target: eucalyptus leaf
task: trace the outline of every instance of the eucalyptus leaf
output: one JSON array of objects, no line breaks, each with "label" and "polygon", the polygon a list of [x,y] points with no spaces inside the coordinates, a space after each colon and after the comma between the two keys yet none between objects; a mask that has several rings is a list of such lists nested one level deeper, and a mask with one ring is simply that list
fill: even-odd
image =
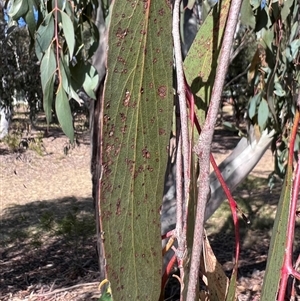
[{"label": "eucalyptus leaf", "polygon": [[56,71],[56,61],[54,52],[52,46],[49,46],[45,53],[45,54],[42,59],[40,66],[41,74],[41,82],[43,91],[45,90],[46,84]]},{"label": "eucalyptus leaf", "polygon": [[45,112],[47,123],[48,124],[50,124],[52,120],[52,106],[53,102],[54,86],[55,74],[52,74],[52,75],[48,80],[44,88],[43,93],[43,107]]},{"label": "eucalyptus leaf", "polygon": [[287,238],[289,222],[289,215],[291,208],[291,195],[293,183],[293,173],[292,166],[288,163],[285,179],[282,188],[279,202],[277,207],[275,219],[268,253],[268,257],[266,269],[261,295],[261,300],[272,301],[277,299],[282,274],[282,270],[284,265],[284,259],[287,254]]},{"label": "eucalyptus leaf", "polygon": [[72,22],[70,18],[65,12],[61,11],[60,11],[62,19],[63,30],[65,38],[69,51],[70,56],[70,60],[72,60],[75,46],[75,40],[74,27]]},{"label": "eucalyptus leaf", "polygon": [[255,95],[249,100],[249,104],[248,113],[250,119],[251,119],[255,116],[256,112],[256,109],[257,105],[261,100],[261,93],[259,93]]},{"label": "eucalyptus leaf", "polygon": [[17,20],[21,17],[25,16],[28,10],[28,1],[26,0],[15,0],[13,6],[12,4],[10,11],[9,9],[8,15],[15,20]]},{"label": "eucalyptus leaf", "polygon": [[29,9],[24,18],[26,23],[27,24],[31,39],[33,40],[35,35],[36,27],[37,22],[36,22],[33,10],[33,6],[30,8]]},{"label": "eucalyptus leaf", "polygon": [[249,0],[243,0],[241,10],[241,22],[244,26],[248,26],[253,29],[255,28],[255,18],[254,13],[250,4]]},{"label": "eucalyptus leaf", "polygon": [[86,73],[85,79],[83,84],[83,88],[90,98],[94,99],[96,98],[95,94],[95,90],[98,84],[98,75],[96,69],[91,65],[88,67],[90,68],[88,73]]},{"label": "eucalyptus leaf", "polygon": [[269,48],[272,53],[273,51],[273,47],[274,35],[274,31],[271,29],[267,29],[263,28],[262,31],[262,44],[264,47],[264,48],[268,47]]},{"label": "eucalyptus leaf", "polygon": [[38,28],[37,32],[36,33],[36,38],[35,47],[36,55],[40,61],[44,53],[48,48],[53,39],[54,35],[54,19],[52,13],[52,12],[48,14],[47,15],[43,22]]},{"label": "eucalyptus leaf", "polygon": [[61,76],[61,82],[64,89],[67,94],[69,94],[69,84],[70,78],[68,70],[65,69],[68,69],[68,66],[65,66],[62,59],[60,59],[59,70],[60,68]]},{"label": "eucalyptus leaf", "polygon": [[[101,224],[105,233],[104,247],[106,258],[107,277],[110,281],[114,300],[159,300],[162,270],[160,206],[163,192],[165,168],[168,160],[168,151],[169,137],[172,126],[173,106],[173,95],[172,76],[173,72],[172,21],[172,11],[168,1],[150,1],[146,2],[132,1],[129,6],[125,0],[114,0],[108,40],[107,73],[104,90],[103,101],[104,115],[102,129],[101,161],[105,165],[100,181],[100,192]],[[94,84],[95,71],[91,69],[87,78]]]},{"label": "eucalyptus leaf", "polygon": [[298,28],[298,21],[296,21],[293,25],[291,31],[291,33],[289,39],[290,44],[294,39],[295,35],[296,36]]},{"label": "eucalyptus leaf", "polygon": [[294,0],[286,0],[282,2],[283,6],[283,8],[281,10],[281,17],[283,22],[285,22],[287,18],[291,11],[290,11],[292,4],[293,6]]},{"label": "eucalyptus leaf", "polygon": [[80,99],[78,95],[74,89],[72,85],[71,76],[70,70],[68,64],[63,57],[60,61],[60,65],[59,63],[61,73],[62,83],[64,89],[67,94],[69,99],[73,98],[74,99],[80,104],[82,104],[83,101]]},{"label": "eucalyptus leaf", "polygon": [[290,45],[292,59],[295,60],[299,52],[300,48],[300,39],[297,39],[293,41],[292,42]]},{"label": "eucalyptus leaf", "polygon": [[191,10],[193,8],[195,4],[195,0],[188,0],[187,8]]},{"label": "eucalyptus leaf", "polygon": [[55,104],[55,108],[58,119],[63,131],[73,144],[74,138],[74,132],[72,116],[69,101],[67,97],[66,93],[63,88],[62,85],[60,85],[57,92]]},{"label": "eucalyptus leaf", "polygon": [[253,8],[253,10],[255,10],[261,6],[261,0],[250,0],[250,3]]},{"label": "eucalyptus leaf", "polygon": [[269,113],[269,107],[267,101],[263,98],[260,103],[258,110],[258,124],[260,127],[261,131],[263,131],[265,129],[266,123],[268,119]]},{"label": "eucalyptus leaf", "polygon": [[274,87],[275,91],[274,89],[274,94],[275,94],[280,97],[282,97],[286,95],[286,93],[283,89],[280,83],[279,82],[275,82]]}]

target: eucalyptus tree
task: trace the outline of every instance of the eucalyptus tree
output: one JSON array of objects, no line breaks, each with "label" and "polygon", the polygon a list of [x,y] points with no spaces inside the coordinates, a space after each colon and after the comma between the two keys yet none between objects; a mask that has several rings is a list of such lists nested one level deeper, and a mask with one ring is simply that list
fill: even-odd
[{"label": "eucalyptus tree", "polygon": [[[184,61],[182,55],[180,26],[184,19],[180,21],[181,1],[106,1],[58,1],[18,0],[8,2],[10,17],[15,20],[23,17],[35,46],[35,51],[40,63],[43,103],[47,121],[51,121],[53,104],[63,131],[73,142],[74,134],[69,98],[82,102],[77,92],[82,88],[94,100],[93,147],[92,158],[93,188],[96,210],[99,258],[103,288],[110,282],[114,300],[157,300],[163,297],[163,287],[173,262],[177,261],[180,272],[181,300],[199,300],[199,274],[201,249],[210,247],[203,238],[204,222],[227,196],[230,201],[236,228],[238,230],[236,205],[230,193],[251,170],[271,143],[276,157],[276,172],[282,176],[287,173],[274,227],[262,300],[275,300],[278,291],[282,301],[288,275],[298,277],[285,250],[290,252],[293,233],[288,221],[293,221],[295,214],[291,205],[296,203],[300,177],[299,167],[293,172],[293,163],[299,149],[299,45],[299,3],[295,0],[265,2],[261,1],[221,0],[211,8],[205,0],[200,3],[202,23]],[[215,165],[210,152],[211,143],[228,67],[234,55],[234,39],[238,23],[254,35],[253,54],[248,61],[247,83],[249,91],[247,113],[249,131],[247,138],[242,138],[236,149],[209,178],[209,160]],[[200,292],[200,298],[233,299],[238,262],[239,240],[236,230],[236,263],[230,284],[223,273],[216,274],[216,268],[206,276],[207,293]],[[165,173],[169,157],[176,163],[176,200],[161,208]],[[171,259],[164,272],[162,284],[161,226],[165,237],[169,237],[168,249],[176,239],[175,260]],[[159,220],[170,208],[175,229],[165,233],[172,221]],[[186,9],[194,9],[195,1],[189,0]],[[176,143],[174,148],[170,142],[170,135]],[[89,33],[89,40],[85,41],[85,32]]]}]

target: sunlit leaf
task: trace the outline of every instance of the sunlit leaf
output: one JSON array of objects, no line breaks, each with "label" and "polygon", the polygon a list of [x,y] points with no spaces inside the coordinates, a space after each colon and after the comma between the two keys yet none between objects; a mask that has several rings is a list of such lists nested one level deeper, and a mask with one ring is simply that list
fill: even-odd
[{"label": "sunlit leaf", "polygon": [[90,69],[88,73],[86,73],[85,79],[83,84],[83,88],[90,98],[95,99],[95,88],[97,87],[98,83],[98,75],[96,69],[91,65],[90,64]]},{"label": "sunlit leaf", "polygon": [[207,280],[207,287],[210,294],[210,300],[225,300],[229,284],[229,281],[221,265],[218,261],[210,245],[209,241],[206,236],[203,241],[203,255],[201,259],[201,274],[205,275]]},{"label": "sunlit leaf", "polygon": [[294,1],[295,0],[286,0],[282,2],[283,6],[283,8],[281,10],[281,17],[283,22],[286,21],[286,20],[288,16],[291,12],[291,6],[293,5]]},{"label": "sunlit leaf", "polygon": [[294,39],[297,33],[298,27],[298,21],[296,21],[293,25],[291,31],[291,33],[289,39],[290,44]]},{"label": "sunlit leaf", "polygon": [[293,41],[292,42],[290,45],[292,59],[294,59],[295,60],[300,50],[300,39],[297,39]]},{"label": "sunlit leaf", "polygon": [[260,102],[261,98],[261,93],[259,93],[255,95],[249,100],[249,104],[248,113],[250,119],[251,119],[255,116],[256,112],[256,108],[258,103]]},{"label": "sunlit leaf", "polygon": [[247,75],[247,79],[249,83],[252,81],[258,68],[260,65],[261,64],[260,57],[259,49],[257,49],[252,59],[249,70]]},{"label": "sunlit leaf", "polygon": [[63,131],[73,144],[74,138],[74,132],[72,116],[69,101],[67,97],[66,93],[63,88],[62,85],[60,85],[57,92],[55,104],[55,108],[58,119]]},{"label": "sunlit leaf", "polygon": [[253,10],[258,9],[256,8],[260,7],[261,3],[261,0],[250,0],[250,3],[253,8]]},{"label": "sunlit leaf", "polygon": [[195,1],[196,0],[188,0],[187,7],[188,9],[192,9],[194,7]]},{"label": "sunlit leaf", "polygon": [[286,93],[283,89],[280,83],[278,82],[277,81],[274,85],[274,94],[280,97],[282,97],[286,95]]},{"label": "sunlit leaf", "polygon": [[273,51],[273,47],[274,35],[274,31],[269,29],[262,29],[262,35],[261,44],[264,48],[268,47],[271,51]]},{"label": "sunlit leaf", "polygon": [[27,13],[28,9],[28,1],[26,0],[17,0],[15,1],[14,1],[12,6],[8,13],[9,16],[15,20],[17,20],[21,17],[22,17]]},{"label": "sunlit leaf", "polygon": [[267,101],[263,98],[260,103],[259,107],[258,108],[258,123],[261,129],[261,131],[265,128],[267,120],[268,120],[269,112],[269,107]]},{"label": "sunlit leaf", "polygon": [[113,301],[112,293],[110,285],[110,282],[106,279],[100,283],[101,296],[99,300],[100,301]]},{"label": "sunlit leaf", "polygon": [[61,11],[60,11],[62,19],[62,22],[64,34],[69,51],[70,56],[70,60],[72,60],[74,51],[75,44],[75,40],[74,29],[73,24],[70,18],[65,12]]},{"label": "sunlit leaf", "polygon": [[266,271],[263,284],[261,296],[261,300],[276,300],[277,295],[281,276],[282,274],[281,272],[286,251],[287,234],[287,230],[289,223],[289,217],[290,199],[292,188],[292,183],[293,175],[292,166],[288,166],[284,182],[282,188],[280,199],[277,208],[270,245],[269,248],[267,264]]}]

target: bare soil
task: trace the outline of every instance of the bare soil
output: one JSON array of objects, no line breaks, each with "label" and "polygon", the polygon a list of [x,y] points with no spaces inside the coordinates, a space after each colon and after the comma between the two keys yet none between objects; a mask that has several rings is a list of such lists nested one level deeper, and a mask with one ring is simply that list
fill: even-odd
[{"label": "bare soil", "polygon": [[[42,155],[31,149],[11,151],[4,142],[0,143],[0,265],[0,301],[33,300],[96,300],[99,296],[98,286],[99,282],[94,225],[94,218],[90,169],[90,152],[88,131],[78,136],[78,146],[70,147],[68,140],[59,130],[50,130],[47,137],[42,138]],[[270,193],[267,183],[267,179],[273,168],[272,152],[268,151],[245,182],[235,193],[238,202],[252,224],[241,223],[242,246],[238,285],[239,296],[240,300],[258,300],[263,278],[271,230],[276,207],[280,192],[280,184]],[[207,223],[208,236],[217,257],[229,276],[232,268],[232,258],[234,243],[234,234],[228,207],[225,203]],[[231,133],[217,129],[213,145],[213,151],[217,162],[221,162],[237,144],[238,138]],[[298,244],[295,245],[295,254],[299,251]]]}]

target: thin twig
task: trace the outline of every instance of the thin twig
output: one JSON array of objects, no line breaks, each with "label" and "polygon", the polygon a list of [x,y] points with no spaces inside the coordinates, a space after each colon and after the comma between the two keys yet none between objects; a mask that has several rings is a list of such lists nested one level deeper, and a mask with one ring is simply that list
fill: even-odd
[{"label": "thin twig", "polygon": [[182,144],[182,149],[178,152],[182,151],[183,162],[184,182],[184,200],[186,200],[188,195],[189,187],[189,160],[190,156],[189,151],[189,144],[188,123],[188,119],[186,103],[185,94],[185,83],[182,58],[181,45],[180,32],[179,28],[180,16],[179,18],[181,0],[175,0],[174,4],[173,15],[173,23],[172,30],[174,47],[175,63],[176,67],[177,85],[177,91],[179,103],[180,115],[181,128]]},{"label": "thin twig", "polygon": [[[187,206],[189,192],[190,178],[190,163],[189,143],[188,120],[185,93],[185,82],[182,57],[180,32],[179,28],[180,16],[180,6],[181,0],[175,0],[174,4],[173,15],[172,33],[173,37],[176,70],[177,82],[177,90],[180,113],[180,121],[181,131],[180,136],[182,145],[181,149],[177,149],[178,162],[179,159],[183,161],[183,168],[182,166],[183,174],[183,197],[180,197],[180,190],[177,196],[177,216],[175,233],[178,244],[178,248],[176,254],[179,267],[181,271],[181,280],[184,280],[183,262],[186,251],[186,216],[184,213],[184,207],[187,211],[186,205]],[[181,286],[181,291],[184,289]]]},{"label": "thin twig", "polygon": [[242,0],[232,0],[227,20],[226,28],[224,34],[223,41],[218,64],[216,72],[216,76],[212,92],[211,100],[206,120],[197,144],[194,149],[199,158],[199,165],[200,169],[199,178],[199,190],[197,205],[194,238],[194,242],[192,250],[191,263],[187,295],[186,301],[192,301],[196,300],[196,293],[200,263],[200,258],[203,241],[203,229],[205,208],[209,192],[209,180],[210,166],[209,161],[211,145],[221,97],[228,67],[233,43],[235,30],[237,25]]},{"label": "thin twig", "polygon": [[42,294],[38,294],[31,296],[34,297],[43,297],[48,296],[59,293],[64,292],[75,289],[80,288],[86,286],[92,286],[99,285],[99,282],[93,282],[89,283],[84,283],[73,285],[74,286],[58,289],[57,289],[53,291],[46,293]]}]

